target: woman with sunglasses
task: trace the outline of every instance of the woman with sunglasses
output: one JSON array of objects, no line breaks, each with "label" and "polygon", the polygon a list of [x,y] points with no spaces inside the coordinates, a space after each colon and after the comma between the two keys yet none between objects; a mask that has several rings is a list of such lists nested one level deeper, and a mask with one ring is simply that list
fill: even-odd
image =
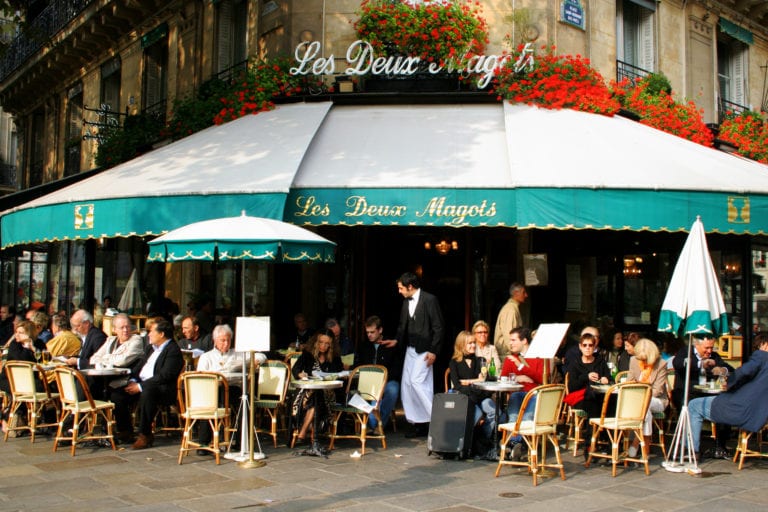
[{"label": "woman with sunglasses", "polygon": [[[591,386],[595,384],[610,384],[610,371],[605,360],[600,354],[596,354],[597,348],[597,340],[592,334],[586,333],[580,337],[579,346],[581,356],[569,364],[568,371],[568,392],[571,397],[570,401],[566,400],[573,408],[585,410],[590,418],[600,416],[603,397],[595,393]],[[588,448],[591,437],[591,431],[585,438],[584,457],[588,457]]]},{"label": "woman with sunglasses", "polygon": [[475,355],[479,358],[483,358],[484,363],[489,365],[492,358],[494,360],[495,368],[500,372],[502,367],[498,352],[494,344],[489,343],[490,329],[488,324],[483,320],[479,320],[472,326],[472,335],[474,336],[476,343],[476,350]]}]

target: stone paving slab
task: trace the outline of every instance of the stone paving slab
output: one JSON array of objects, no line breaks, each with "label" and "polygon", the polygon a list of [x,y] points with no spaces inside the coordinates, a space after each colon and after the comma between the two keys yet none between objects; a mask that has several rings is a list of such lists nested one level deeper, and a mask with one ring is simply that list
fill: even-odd
[{"label": "stone paving slab", "polygon": [[427,511],[434,512],[523,511],[639,511],[764,510],[768,499],[768,491],[763,483],[768,472],[768,460],[750,460],[741,472],[731,461],[707,460],[700,464],[704,472],[699,476],[669,473],[660,467],[661,455],[654,455],[650,477],[639,468],[618,468],[616,477],[612,479],[609,466],[595,465],[585,469],[582,457],[563,453],[567,479],[563,482],[558,476],[542,479],[536,488],[525,469],[504,466],[499,477],[494,479],[495,463],[477,460],[443,460],[427,454],[425,439],[408,439],[401,432],[388,434],[387,451],[374,444],[361,459],[349,457],[360,446],[352,441],[341,441],[327,459],[298,456],[283,444],[276,448],[265,442],[266,466],[247,470],[224,458],[217,467],[213,458],[191,454],[177,464],[179,438],[160,436],[152,449],[137,452],[130,449],[79,448],[73,458],[65,448],[53,453],[51,439],[42,437],[32,445],[27,436],[0,443],[0,511],[72,512],[213,511],[236,511],[262,509],[281,511]]}]

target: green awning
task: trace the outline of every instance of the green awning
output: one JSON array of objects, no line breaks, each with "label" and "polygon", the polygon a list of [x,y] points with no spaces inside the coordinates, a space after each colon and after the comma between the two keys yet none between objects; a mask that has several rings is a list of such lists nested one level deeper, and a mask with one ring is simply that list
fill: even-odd
[{"label": "green awning", "polygon": [[752,32],[724,18],[719,18],[719,26],[721,31],[726,33],[738,40],[746,44],[750,45],[754,44],[754,40]]},{"label": "green awning", "polygon": [[291,183],[311,140],[330,107],[328,103],[295,104],[288,108],[245,117],[219,126],[214,126],[100,173],[90,178],[30,201],[3,213],[0,219],[0,235],[3,248],[26,243],[136,236],[159,235],[181,226],[205,219],[238,215],[243,211],[250,215],[282,220],[285,202]]}]

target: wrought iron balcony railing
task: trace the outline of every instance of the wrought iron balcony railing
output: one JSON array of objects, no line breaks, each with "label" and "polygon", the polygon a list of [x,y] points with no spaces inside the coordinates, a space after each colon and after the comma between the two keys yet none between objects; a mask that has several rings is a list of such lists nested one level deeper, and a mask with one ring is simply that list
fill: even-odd
[{"label": "wrought iron balcony railing", "polygon": [[619,82],[625,78],[633,82],[641,79],[651,73],[651,71],[647,70],[619,60],[617,60],[617,80]]},{"label": "wrought iron balcony railing", "polygon": [[0,80],[3,80],[30,58],[35,53],[41,49],[54,35],[60,31],[74,18],[82,12],[84,8],[95,0],[53,0],[31,21],[26,29],[12,40],[0,59]]},{"label": "wrought iron balcony railing", "polygon": [[730,101],[720,98],[718,102],[718,122],[721,123],[728,118],[736,116],[750,109],[749,107]]}]

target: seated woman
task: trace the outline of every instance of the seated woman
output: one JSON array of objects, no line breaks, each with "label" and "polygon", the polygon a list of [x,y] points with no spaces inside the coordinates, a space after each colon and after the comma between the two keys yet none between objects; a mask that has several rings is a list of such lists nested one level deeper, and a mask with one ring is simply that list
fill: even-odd
[{"label": "seated woman", "polygon": [[[652,384],[652,397],[643,425],[643,434],[646,446],[650,446],[650,438],[652,434],[652,413],[664,411],[669,403],[667,387],[667,371],[666,364],[661,357],[657,345],[649,339],[643,338],[638,340],[634,346],[634,357],[631,358],[629,366],[629,380]],[[634,439],[629,449],[629,457],[636,457],[640,439]]]},{"label": "seated woman", "polygon": [[[14,337],[9,341],[8,346],[7,361],[20,361],[37,362],[35,354],[36,350],[45,349],[44,343],[41,347],[37,346],[37,330],[34,324],[24,319],[17,324]],[[11,395],[10,384],[5,371],[0,372],[0,389],[9,396]],[[2,411],[2,429],[4,433],[7,430],[8,410]],[[43,386],[41,382],[36,382],[39,391],[43,391]]]},{"label": "seated woman", "polygon": [[[292,368],[292,374],[295,379],[305,379],[317,371],[328,373],[337,373],[343,371],[343,367],[340,355],[334,353],[333,346],[334,335],[332,331],[325,329],[318,332],[308,343],[308,348],[303,351]],[[293,402],[292,413],[294,424],[299,426],[297,444],[305,443],[308,431],[313,427],[314,414],[318,414],[318,424],[321,431],[327,429],[331,408],[336,400],[336,394],[334,390],[324,390],[324,399],[319,403],[321,410],[315,412],[314,390],[301,389],[297,394]],[[319,433],[313,432],[314,437]]]},{"label": "seated woman", "polygon": [[494,364],[498,371],[501,371],[501,361],[497,350],[493,343],[489,343],[490,329],[488,323],[483,320],[477,320],[472,327],[472,333],[475,338],[476,344],[476,356],[479,358],[483,358],[485,364],[489,365],[492,358],[494,360]]},{"label": "seated woman", "polygon": [[[568,370],[568,394],[565,401],[575,409],[585,410],[590,418],[600,416],[603,400],[603,396],[595,393],[590,385],[597,384],[610,384],[610,372],[606,362],[603,357],[594,353],[597,347],[597,340],[591,333],[585,333],[580,337],[579,348],[582,356],[569,363]],[[585,436],[584,458],[587,459],[591,436],[591,429],[589,435]]]},{"label": "seated woman", "polygon": [[491,439],[493,431],[496,427],[496,407],[494,402],[490,397],[490,393],[473,387],[472,383],[484,381],[486,377],[485,373],[481,371],[481,365],[475,353],[476,349],[476,340],[470,331],[461,331],[457,336],[454,347],[454,353],[449,364],[451,382],[453,389],[468,396],[475,409],[474,424],[477,425],[481,418],[486,417],[481,430],[486,439]]}]

